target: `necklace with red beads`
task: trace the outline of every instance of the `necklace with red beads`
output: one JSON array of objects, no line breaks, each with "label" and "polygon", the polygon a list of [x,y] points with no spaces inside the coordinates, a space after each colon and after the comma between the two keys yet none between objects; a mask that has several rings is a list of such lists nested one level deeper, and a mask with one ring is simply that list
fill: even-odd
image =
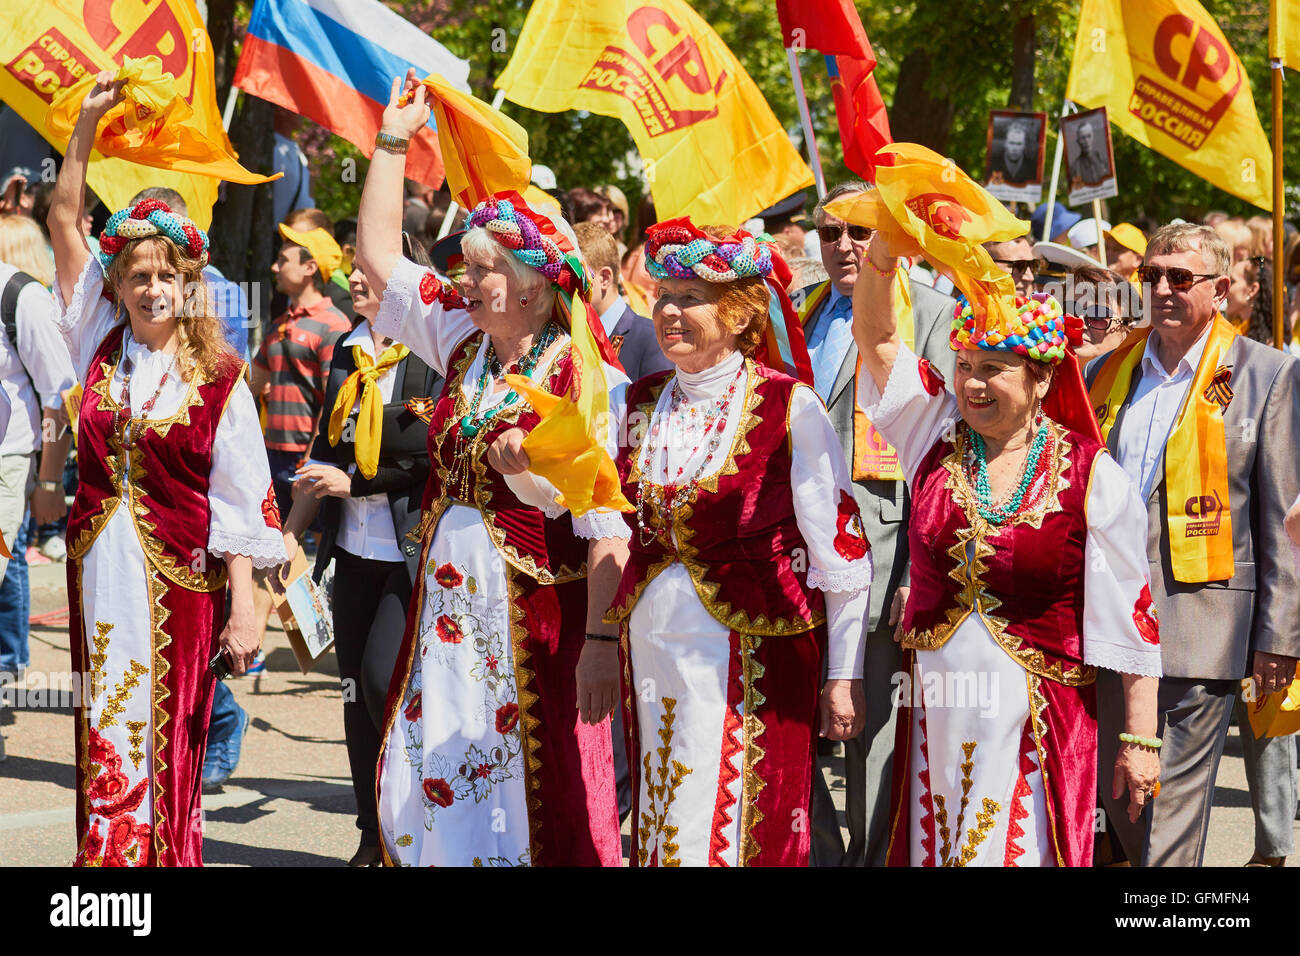
[{"label": "necklace with red beads", "polygon": [[[722,441],[731,404],[747,369],[743,361],[724,393],[699,412],[689,401],[677,380],[673,380],[668,411],[654,422],[643,446],[639,465],[641,474],[636,493],[636,516],[641,544],[646,547],[658,537],[669,538],[675,510],[694,501],[698,493],[701,478],[711,465]],[[661,485],[650,478],[656,454],[659,459],[659,474],[669,475],[669,451],[673,443],[674,421],[683,407],[692,424],[702,418],[698,439],[683,460],[687,464],[704,448],[705,454],[691,476],[683,480],[685,464],[678,466],[674,474]],[[651,515],[647,516],[647,501],[652,508]]]},{"label": "necklace with red beads", "polygon": [[130,386],[133,370],[133,363],[129,355],[123,357],[123,384],[118,408],[113,413],[112,428],[119,436],[122,447],[129,450],[134,448],[143,432],[144,424],[154,407],[174,368],[176,361],[176,353],[173,354],[169,363],[152,395],[141,407],[139,419],[133,417],[130,401]]}]

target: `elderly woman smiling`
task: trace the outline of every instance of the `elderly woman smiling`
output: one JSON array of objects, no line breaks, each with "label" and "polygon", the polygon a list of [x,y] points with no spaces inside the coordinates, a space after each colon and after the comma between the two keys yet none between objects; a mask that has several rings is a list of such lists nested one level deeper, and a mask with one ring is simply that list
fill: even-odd
[{"label": "elderly woman smiling", "polygon": [[[430,421],[428,444],[431,470],[423,501],[421,564],[391,689],[379,760],[378,821],[385,861],[405,865],[619,865],[620,851],[609,728],[579,724],[574,674],[587,631],[601,632],[600,619],[618,576],[628,528],[617,512],[569,515],[549,482],[531,473],[521,441],[540,419],[530,403],[503,381],[508,372],[530,378],[554,395],[564,394],[577,373],[561,290],[583,309],[581,271],[570,254],[576,246],[567,222],[532,209],[516,194],[499,194],[473,209],[460,245],[467,266],[459,295],[433,274],[400,255],[404,154],[407,143],[428,122],[430,110],[412,70],[405,79],[410,105],[400,106],[396,80],[367,178],[358,219],[357,263],[383,296],[372,330],[402,343],[447,379]],[[625,375],[606,365],[614,441],[620,430]],[[588,612],[588,571],[594,599]]]},{"label": "elderly woman smiling", "polygon": [[[653,318],[658,341],[676,369],[643,378],[629,391],[629,436],[617,460],[626,498],[636,503],[629,556],[609,620],[620,622],[628,642],[628,713],[634,781],[633,862],[640,865],[805,865],[808,853],[808,814],[816,732],[835,740],[851,737],[861,725],[862,622],[869,595],[871,561],[845,461],[826,411],[811,388],[756,361],[774,294],[764,282],[775,266],[774,253],[745,233],[715,226],[701,230],[682,218],[649,229],[645,262],[656,283]],[[580,679],[579,695],[606,699],[615,660],[599,676]]]},{"label": "elderly woman smiling", "polygon": [[[1144,502],[1099,441],[1075,360],[1067,353],[1066,318],[1044,293],[1010,303],[1016,324],[999,328],[959,305],[950,342],[958,352],[953,396],[936,371],[902,344],[895,328],[892,274],[899,262],[879,232],[854,290],[854,334],[868,375],[859,380],[859,405],[897,450],[911,491],[911,592],[903,623],[906,681],[897,725],[890,865],[1091,865],[1097,768],[1096,667],[1122,672],[1126,701],[1125,732],[1112,779],[1116,797],[1127,787],[1133,817],[1159,792],[1155,696],[1160,667],[1158,631],[1148,585]],[[974,680],[990,693],[964,693]]]}]

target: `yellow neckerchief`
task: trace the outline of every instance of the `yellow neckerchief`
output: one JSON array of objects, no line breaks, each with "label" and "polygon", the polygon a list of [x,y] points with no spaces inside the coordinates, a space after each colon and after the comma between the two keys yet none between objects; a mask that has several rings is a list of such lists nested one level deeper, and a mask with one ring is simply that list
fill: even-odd
[{"label": "yellow neckerchief", "polygon": [[[1223,314],[1215,314],[1200,362],[1165,448],[1164,469],[1167,488],[1167,518],[1174,578],[1182,583],[1200,583],[1230,579],[1235,573],[1223,413],[1232,397],[1231,369],[1221,364],[1237,333]],[[1134,374],[1141,361],[1151,329],[1140,330],[1106,360],[1089,394],[1105,441],[1108,437],[1120,408],[1127,399]]]},{"label": "yellow neckerchief", "polygon": [[[854,447],[852,476],[854,480],[903,480],[904,476],[897,452],[878,431],[856,401],[858,377],[862,374],[862,360],[858,356],[854,377]],[[904,271],[900,268],[895,275],[895,311],[899,335],[909,348],[915,348],[914,324],[909,291]],[[832,287],[828,280],[812,289],[806,297],[798,316],[804,325],[829,298]]]},{"label": "yellow neckerchief", "polygon": [[355,457],[358,468],[365,478],[370,479],[376,475],[380,447],[383,417],[383,401],[376,381],[388,370],[404,359],[410,351],[405,345],[393,345],[384,352],[377,363],[361,345],[354,345],[351,350],[357,370],[347,377],[340,388],[329,420],[328,435],[331,446],[337,446],[342,436],[342,428],[356,402],[358,389],[361,393],[355,438]]}]

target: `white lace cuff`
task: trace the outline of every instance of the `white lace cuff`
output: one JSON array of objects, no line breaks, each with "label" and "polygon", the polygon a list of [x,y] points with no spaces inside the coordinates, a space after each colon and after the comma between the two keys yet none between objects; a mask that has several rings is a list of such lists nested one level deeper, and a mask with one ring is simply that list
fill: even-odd
[{"label": "white lace cuff", "polygon": [[1162,677],[1161,657],[1158,645],[1152,645],[1149,649],[1091,641],[1085,641],[1085,663],[1097,667],[1120,673],[1142,676]]},{"label": "white lace cuff", "polygon": [[265,568],[276,567],[285,563],[288,559],[284,546],[283,539],[277,531],[274,537],[270,535],[252,538],[233,534],[214,529],[210,532],[208,548],[209,552],[218,556],[226,554],[242,555],[250,557],[255,568]]},{"label": "white lace cuff", "polygon": [[[102,268],[97,256],[92,253],[89,257],[75,284],[71,300],[57,313],[56,322],[61,332],[68,333],[74,331],[85,315],[87,297],[101,295],[104,277]],[[56,295],[61,299],[57,277],[54,286]]]},{"label": "white lace cuff", "polygon": [[573,533],[578,537],[588,540],[607,538],[624,539],[631,539],[631,530],[621,512],[593,510],[581,515],[572,516]]},{"label": "white lace cuff", "polygon": [[832,570],[825,570],[815,567],[809,569],[807,577],[807,587],[817,588],[825,592],[857,592],[867,589],[872,581],[872,564],[869,557],[863,557],[843,568]]},{"label": "white lace cuff", "polygon": [[386,336],[402,342],[400,333],[426,270],[405,257],[400,257],[394,267],[382,296],[380,307],[372,325],[373,329]]}]

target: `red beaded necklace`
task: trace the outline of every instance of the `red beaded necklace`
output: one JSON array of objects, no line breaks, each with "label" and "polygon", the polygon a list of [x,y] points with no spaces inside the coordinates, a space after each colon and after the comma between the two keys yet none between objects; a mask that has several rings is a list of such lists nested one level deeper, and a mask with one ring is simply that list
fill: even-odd
[{"label": "red beaded necklace", "polygon": [[130,402],[130,384],[133,371],[133,363],[129,355],[123,357],[123,385],[118,409],[113,412],[112,430],[119,433],[122,448],[133,449],[143,432],[144,424],[155,405],[176,363],[176,353],[173,353],[171,361],[150,398],[141,407],[141,413],[138,420],[133,418]]}]

